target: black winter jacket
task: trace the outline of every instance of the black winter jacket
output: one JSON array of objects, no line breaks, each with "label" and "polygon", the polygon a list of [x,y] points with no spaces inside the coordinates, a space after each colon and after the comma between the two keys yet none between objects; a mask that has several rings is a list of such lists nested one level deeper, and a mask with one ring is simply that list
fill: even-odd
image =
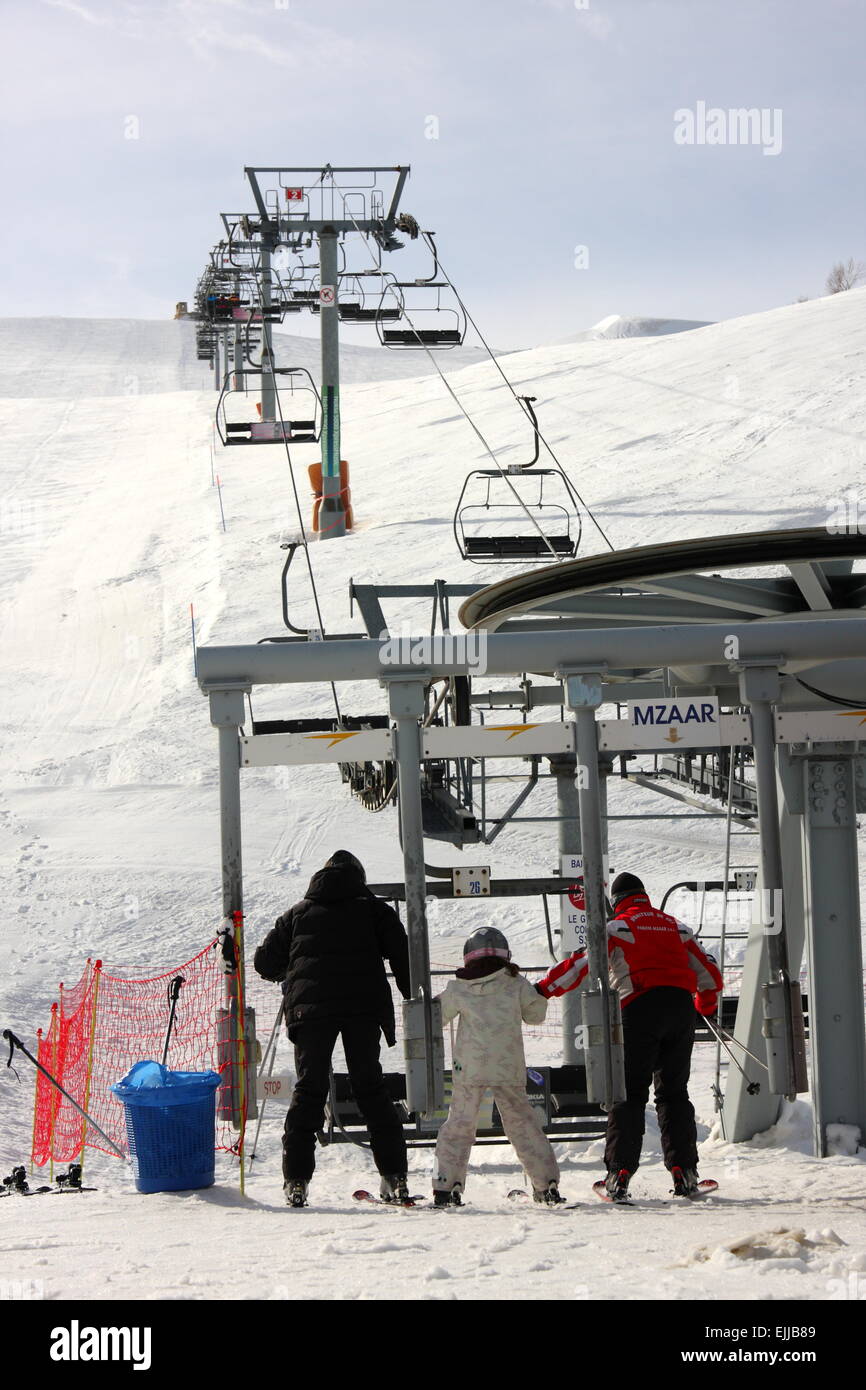
[{"label": "black winter jacket", "polygon": [[383,961],[388,959],[401,995],[410,998],[408,944],[405,931],[394,909],[369,891],[360,872],[348,866],[320,869],[312,878],[304,898],[282,915],[254,954],[254,968],[264,979],[283,982],[286,1021],[290,1039],[297,1024],[312,1019],[347,1019],[373,1015],[378,1020],[389,1046],[395,1043],[395,1018],[392,996]]}]

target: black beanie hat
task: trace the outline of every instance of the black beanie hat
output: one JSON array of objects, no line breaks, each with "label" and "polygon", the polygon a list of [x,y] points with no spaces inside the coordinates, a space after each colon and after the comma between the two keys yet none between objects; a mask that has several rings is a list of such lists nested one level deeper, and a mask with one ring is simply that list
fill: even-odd
[{"label": "black beanie hat", "polygon": [[344,850],[338,850],[329,858],[324,867],[329,868],[352,868],[359,873],[363,881],[366,882],[366,873],[363,865],[351,852]]},{"label": "black beanie hat", "polygon": [[633,894],[646,892],[643,882],[636,876],[626,871],[617,875],[611,886],[611,900],[615,908],[619,901]]}]

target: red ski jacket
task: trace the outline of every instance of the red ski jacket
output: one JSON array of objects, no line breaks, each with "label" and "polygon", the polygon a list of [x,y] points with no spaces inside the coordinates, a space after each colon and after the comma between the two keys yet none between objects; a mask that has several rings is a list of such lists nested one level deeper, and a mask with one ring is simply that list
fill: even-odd
[{"label": "red ski jacket", "polygon": [[[706,996],[720,991],[724,983],[713,959],[702,950],[690,928],[672,916],[653,908],[646,894],[636,893],[620,901],[614,917],[607,924],[610,983],[617,991],[623,1007],[648,990],[661,986],[680,988]],[[580,986],[588,972],[588,958],[585,948],[556,965],[536,986],[546,998],[559,996]],[[704,998],[705,1009],[710,999]]]}]

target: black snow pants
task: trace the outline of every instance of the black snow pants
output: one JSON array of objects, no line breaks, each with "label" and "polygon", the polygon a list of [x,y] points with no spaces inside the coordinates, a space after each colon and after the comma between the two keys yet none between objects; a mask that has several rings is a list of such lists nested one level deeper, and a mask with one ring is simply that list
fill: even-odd
[{"label": "black snow pants", "polygon": [[380,1174],[405,1174],[407,1170],[407,1149],[401,1121],[388,1093],[379,1061],[380,1025],[376,1018],[357,1017],[349,1020],[327,1019],[313,1020],[293,1026],[297,1080],[285,1123],[283,1143],[283,1172],[285,1181],[298,1180],[309,1181],[313,1174],[316,1133],[322,1128],[325,1105],[329,1090],[329,1071],[334,1045],[341,1034],[352,1092],[368,1126],[374,1159]]},{"label": "black snow pants", "polygon": [[626,1100],[615,1105],[609,1114],[606,1137],[605,1161],[608,1169],[635,1171],[639,1164],[651,1080],[654,1084],[654,1097],[666,1167],[697,1168],[695,1113],[687,1092],[696,1015],[692,993],[682,989],[660,985],[639,996],[622,1009],[625,1063]]}]

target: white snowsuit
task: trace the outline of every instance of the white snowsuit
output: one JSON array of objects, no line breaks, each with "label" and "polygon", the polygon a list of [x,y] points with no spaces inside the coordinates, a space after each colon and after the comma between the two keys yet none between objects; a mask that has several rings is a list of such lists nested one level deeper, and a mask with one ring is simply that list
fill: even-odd
[{"label": "white snowsuit", "polygon": [[437,1138],[433,1189],[449,1191],[458,1183],[463,1187],[470,1154],[475,1138],[479,1110],[487,1088],[491,1089],[507,1136],[536,1191],[559,1181],[559,1167],[536,1110],[526,1096],[526,1069],[521,1023],[539,1023],[545,1018],[547,1002],[523,976],[512,976],[506,968],[474,980],[454,979],[440,996],[443,1024],[460,1016],[453,1058],[453,1092],[448,1117]]}]

